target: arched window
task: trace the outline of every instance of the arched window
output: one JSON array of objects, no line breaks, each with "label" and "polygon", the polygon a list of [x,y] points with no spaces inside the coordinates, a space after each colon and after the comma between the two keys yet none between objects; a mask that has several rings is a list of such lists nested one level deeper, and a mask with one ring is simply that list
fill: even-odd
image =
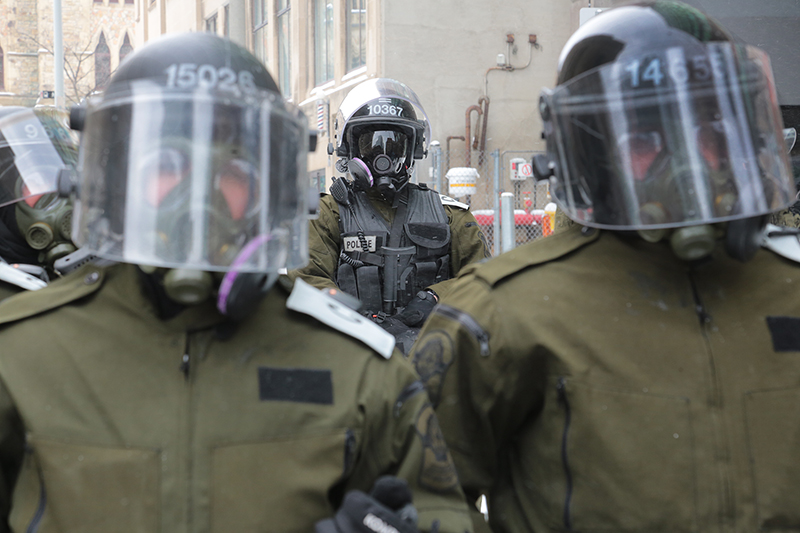
[{"label": "arched window", "polygon": [[4,74],[4,55],[2,47],[0,47],[0,91],[5,91]]},{"label": "arched window", "polygon": [[126,33],[122,44],[119,51],[119,60],[121,65],[122,62],[129,53],[133,51],[133,48],[130,42],[128,34]]},{"label": "arched window", "polygon": [[111,70],[110,61],[110,52],[103,32],[101,32],[98,43],[95,49],[95,89],[100,90],[104,88],[109,79]]}]

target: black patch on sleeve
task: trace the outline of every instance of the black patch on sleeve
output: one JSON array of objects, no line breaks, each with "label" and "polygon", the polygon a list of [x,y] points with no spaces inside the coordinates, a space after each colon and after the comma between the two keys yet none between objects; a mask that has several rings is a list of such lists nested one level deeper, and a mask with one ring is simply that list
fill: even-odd
[{"label": "black patch on sleeve", "polygon": [[333,404],[333,391],[331,370],[286,368],[258,367],[259,385],[259,396],[261,401],[284,401],[321,404],[329,405]]},{"label": "black patch on sleeve", "polygon": [[767,324],[769,328],[773,343],[774,350],[777,352],[783,352],[800,351],[800,318],[796,317],[777,317],[771,316],[767,318]]}]

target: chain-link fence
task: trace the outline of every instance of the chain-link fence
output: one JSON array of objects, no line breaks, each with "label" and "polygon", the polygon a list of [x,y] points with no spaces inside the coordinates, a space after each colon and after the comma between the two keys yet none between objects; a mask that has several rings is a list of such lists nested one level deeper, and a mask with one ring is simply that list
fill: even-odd
[{"label": "chain-link fence", "polygon": [[[468,155],[463,140],[456,138],[448,141],[447,145],[434,147],[432,154],[434,185],[440,192],[470,205],[471,210],[486,236],[494,255],[513,247],[552,233],[554,213],[549,209],[548,186],[546,182],[537,182],[532,178],[531,159],[538,152],[511,150],[483,153],[471,149]],[[514,213],[513,243],[501,244],[502,220],[497,214],[501,211],[501,195],[510,192]],[[477,170],[477,178],[467,172],[457,170],[463,168],[473,168]],[[451,177],[448,181],[448,170]]]}]

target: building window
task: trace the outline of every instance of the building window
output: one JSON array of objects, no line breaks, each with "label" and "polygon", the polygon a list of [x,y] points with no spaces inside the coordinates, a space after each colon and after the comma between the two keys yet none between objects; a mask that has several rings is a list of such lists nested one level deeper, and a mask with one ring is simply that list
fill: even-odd
[{"label": "building window", "polygon": [[266,65],[268,64],[268,55],[267,14],[267,0],[253,0],[253,19],[254,23],[253,27],[254,41],[254,50],[256,57]]},{"label": "building window", "polygon": [[98,4],[102,4],[105,2],[102,0],[93,0],[95,4],[96,3]]},{"label": "building window", "polygon": [[223,9],[224,13],[224,18],[223,35],[227,37],[230,36],[230,8],[229,4],[226,4]]},{"label": "building window", "polygon": [[2,47],[0,47],[0,91],[5,91],[4,74],[4,55]]},{"label": "building window", "polygon": [[277,12],[278,50],[278,68],[279,86],[284,97],[291,98],[291,67],[290,54],[291,50],[290,33],[290,0],[277,0]]},{"label": "building window", "polygon": [[101,32],[98,43],[95,49],[94,55],[95,63],[95,89],[100,90],[104,88],[109,79],[111,70],[110,63],[110,50],[106,43],[105,34]]},{"label": "building window", "polygon": [[333,7],[332,0],[314,0],[314,49],[315,71],[315,84],[320,85],[333,79],[334,75],[333,68]]},{"label": "building window", "polygon": [[365,0],[347,0],[346,27],[347,31],[346,42],[347,55],[346,60],[347,70],[350,71],[365,65],[366,63],[366,11]]},{"label": "building window", "polygon": [[125,5],[126,4],[130,4],[132,5],[134,4],[134,0],[124,0]]},{"label": "building window", "polygon": [[216,13],[210,17],[206,21],[205,28],[206,32],[216,34],[217,32],[217,15]]},{"label": "building window", "polygon": [[130,42],[128,34],[126,33],[122,44],[119,51],[119,60],[121,64],[122,62],[129,53],[133,51],[133,48]]}]

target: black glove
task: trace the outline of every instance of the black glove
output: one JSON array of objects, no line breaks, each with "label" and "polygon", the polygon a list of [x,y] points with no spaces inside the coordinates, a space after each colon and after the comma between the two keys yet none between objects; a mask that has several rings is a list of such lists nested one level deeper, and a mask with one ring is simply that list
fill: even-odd
[{"label": "black glove", "polygon": [[428,289],[428,290],[419,291],[416,295],[402,311],[396,315],[398,319],[408,326],[421,326],[431,312],[438,301],[437,297],[434,292]]},{"label": "black glove", "polygon": [[376,314],[368,314],[367,316],[386,331],[394,336],[396,341],[396,345],[405,356],[409,355],[410,350],[420,331],[420,327],[411,327],[402,322],[398,317],[400,315],[388,316],[381,312]]},{"label": "black glove", "polygon": [[315,533],[383,533],[394,530],[400,533],[419,533],[417,527],[417,513],[412,504],[412,495],[405,480],[391,476],[383,476],[376,481],[369,495],[356,490],[347,493],[341,506],[334,517],[317,522],[315,528]]}]

